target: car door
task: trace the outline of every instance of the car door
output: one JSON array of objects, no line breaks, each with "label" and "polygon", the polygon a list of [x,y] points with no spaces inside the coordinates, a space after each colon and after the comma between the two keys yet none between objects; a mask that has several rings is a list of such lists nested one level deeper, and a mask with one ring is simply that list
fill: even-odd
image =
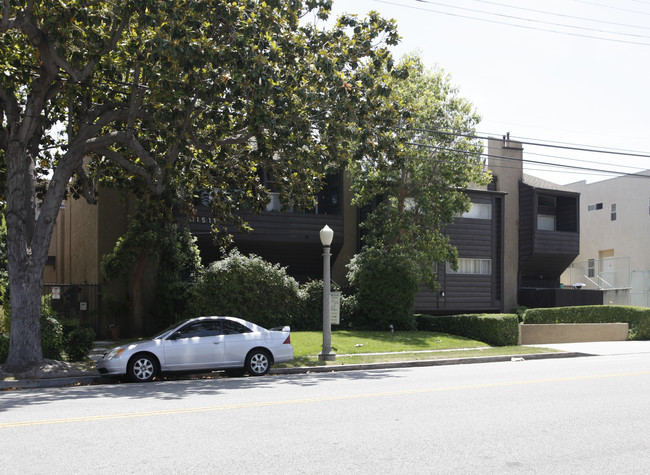
[{"label": "car door", "polygon": [[242,324],[236,321],[228,319],[223,319],[223,330],[225,350],[224,351],[224,365],[232,367],[243,367],[246,356],[250,350],[260,344],[260,333],[254,331]]},{"label": "car door", "polygon": [[164,357],[165,361],[164,368],[168,370],[185,370],[219,368],[222,364],[224,352],[223,338],[221,327],[221,321],[217,319],[208,319],[189,322],[164,340]]}]

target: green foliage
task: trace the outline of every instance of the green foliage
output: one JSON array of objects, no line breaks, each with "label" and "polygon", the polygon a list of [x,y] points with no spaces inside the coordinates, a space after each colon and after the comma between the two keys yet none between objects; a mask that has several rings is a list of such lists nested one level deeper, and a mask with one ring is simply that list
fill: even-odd
[{"label": "green foliage", "polygon": [[234,249],[225,258],[209,265],[195,286],[192,310],[195,315],[227,315],[245,319],[267,328],[278,326],[291,325],[299,308],[298,283],[291,277],[287,275],[285,268],[267,262],[255,255],[246,256]]},{"label": "green foliage", "polygon": [[187,225],[176,220],[172,208],[163,199],[138,200],[135,213],[129,216],[127,231],[121,236],[112,252],[104,256],[101,263],[102,271],[107,280],[131,276],[141,253],[146,255],[148,263],[156,267],[155,281],[156,307],[153,313],[160,316],[161,321],[157,322],[157,326],[164,327],[184,317],[186,309],[186,302],[190,299],[191,288],[201,269],[199,252],[195,239],[191,234]]},{"label": "green foliage", "polygon": [[6,362],[9,350],[9,344],[10,340],[8,334],[2,333],[0,331],[0,364],[4,364]]},{"label": "green foliage", "polygon": [[[299,290],[300,306],[299,310],[292,320],[291,327],[292,331],[322,331],[323,327],[323,283],[321,279],[314,281],[309,281],[301,285]],[[345,329],[349,328],[355,317],[356,307],[356,297],[341,294],[340,321],[340,325],[333,325],[332,329]],[[339,291],[337,286],[333,283],[331,291]]]},{"label": "green foliage", "polygon": [[366,245],[383,249],[409,259],[419,276],[419,280],[432,289],[437,289],[436,265],[447,262],[456,263],[457,253],[444,232],[445,226],[452,221],[454,216],[469,209],[470,201],[465,192],[471,184],[488,184],[489,178],[480,159],[483,144],[473,137],[479,118],[468,101],[458,97],[458,91],[450,83],[449,77],[441,71],[426,69],[422,60],[415,54],[403,58],[398,67],[408,72],[408,79],[391,78],[392,94],[403,102],[409,114],[402,122],[396,143],[415,144],[402,146],[397,152],[379,158],[366,157],[351,164],[349,168],[355,194],[354,203],[359,206],[372,205],[373,210],[361,225],[365,230],[364,241]]},{"label": "green foliage", "polygon": [[300,302],[300,310],[297,315],[293,318],[291,326],[292,331],[315,331],[322,330],[323,326],[323,283],[321,279],[314,281],[309,281],[300,286],[299,292]]},{"label": "green foliage", "polygon": [[417,325],[419,330],[426,331],[443,332],[478,340],[496,346],[509,346],[518,344],[519,328],[519,320],[517,314],[484,314],[482,315],[461,315],[441,316],[417,315]]},{"label": "green foliage", "polygon": [[56,317],[56,314],[51,307],[50,300],[43,297],[41,309],[41,338],[43,357],[47,359],[58,360],[62,360],[62,353],[64,349],[64,336],[63,327]]},{"label": "green foliage", "polygon": [[365,248],[362,252],[356,255],[348,265],[347,279],[355,291],[357,309],[351,326],[356,329],[388,330],[391,324],[395,330],[412,330],[416,326],[413,311],[414,300],[419,288],[418,274],[409,259],[399,255],[374,248]]},{"label": "green foliage", "polygon": [[528,308],[528,307],[520,305],[517,305],[517,306],[514,311],[514,313],[516,313],[518,315],[520,322],[523,322],[523,318],[524,314]]},{"label": "green foliage", "polygon": [[593,306],[583,306],[529,309],[525,311],[523,319],[524,324],[583,323],[629,323],[629,340],[650,340],[650,309],[645,307],[601,305]]},{"label": "green foliage", "polygon": [[88,356],[93,348],[95,337],[95,332],[92,328],[77,327],[70,331],[65,340],[65,351],[69,361],[84,361]]},{"label": "green foliage", "polygon": [[[372,11],[367,18],[344,16],[329,29],[304,20],[310,13],[319,21],[328,19],[332,0],[259,1],[179,0],[171,3],[152,0],[105,2],[35,0],[28,2],[4,2],[0,32],[2,95],[0,110],[0,166],[7,206],[11,285],[26,286],[42,276],[52,230],[62,200],[69,194],[94,201],[97,184],[178,197],[188,206],[199,192],[209,190],[215,230],[227,236],[230,223],[247,228],[237,213],[241,208],[263,209],[269,198],[261,173],[271,175],[283,203],[293,202],[297,208],[310,208],[326,173],[360,157],[390,156],[397,143],[393,130],[403,113],[397,99],[390,96],[389,74],[404,75],[394,69],[389,48],[399,42],[395,24]],[[14,367],[38,361],[36,332],[15,334],[10,361]],[[33,310],[21,309],[13,315],[34,328],[39,315]],[[36,195],[42,200],[37,214],[34,201],[24,197]],[[26,298],[38,298],[33,284]]]}]

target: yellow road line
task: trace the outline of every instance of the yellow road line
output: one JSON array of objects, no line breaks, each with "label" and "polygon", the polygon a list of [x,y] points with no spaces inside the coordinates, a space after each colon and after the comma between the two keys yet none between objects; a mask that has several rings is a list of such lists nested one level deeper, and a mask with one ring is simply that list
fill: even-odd
[{"label": "yellow road line", "polygon": [[650,371],[578,376],[557,378],[469,385],[382,392],[321,397],[290,400],[273,401],[180,409],[128,413],[45,420],[21,421],[0,423],[0,429],[5,429],[21,427],[38,426],[101,421],[170,415],[177,415],[264,407],[268,407],[338,401],[406,395],[492,388],[563,382],[591,380],[650,375]]}]

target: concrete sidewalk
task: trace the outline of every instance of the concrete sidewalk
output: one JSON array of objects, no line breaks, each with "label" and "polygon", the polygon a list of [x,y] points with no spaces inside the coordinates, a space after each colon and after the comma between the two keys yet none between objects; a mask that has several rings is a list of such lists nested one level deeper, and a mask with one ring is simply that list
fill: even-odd
[{"label": "concrete sidewalk", "polygon": [[610,341],[608,342],[586,342],[572,343],[550,344],[542,344],[530,345],[531,347],[555,349],[560,351],[577,353],[581,353],[587,355],[601,356],[612,355],[638,354],[650,353],[650,341]]},{"label": "concrete sidewalk", "polygon": [[[650,354],[650,341],[618,341],[614,342],[597,342],[529,345],[531,347],[556,349],[558,353],[535,353],[512,356],[493,356],[404,361],[380,363],[332,365],[325,366],[286,368],[271,368],[269,375],[297,374],[327,372],[353,371],[432,366],[514,361],[614,355],[635,354]],[[95,374],[57,378],[48,378],[0,381],[0,390],[57,387],[65,386],[109,383],[114,380]],[[97,349],[89,355],[94,361],[103,354],[102,345],[97,345]]]}]

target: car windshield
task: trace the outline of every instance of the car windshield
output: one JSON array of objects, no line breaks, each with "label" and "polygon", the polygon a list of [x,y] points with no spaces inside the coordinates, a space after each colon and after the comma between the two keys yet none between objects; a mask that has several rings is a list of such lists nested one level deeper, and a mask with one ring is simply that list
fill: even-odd
[{"label": "car windshield", "polygon": [[165,329],[161,331],[152,337],[150,338],[153,339],[160,339],[163,337],[172,330],[186,323],[186,322],[190,320],[188,318],[187,320],[176,322],[171,325]]}]

